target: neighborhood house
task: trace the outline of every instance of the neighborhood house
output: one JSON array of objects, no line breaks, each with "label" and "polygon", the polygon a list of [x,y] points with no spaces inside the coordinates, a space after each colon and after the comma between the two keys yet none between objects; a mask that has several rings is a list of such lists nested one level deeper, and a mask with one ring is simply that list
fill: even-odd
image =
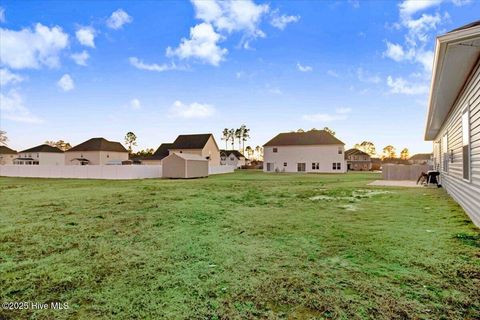
[{"label": "neighborhood house", "polygon": [[344,143],[328,132],[324,130],[311,130],[306,132],[297,132],[281,133],[269,141],[264,146],[264,165],[263,170],[266,172],[305,172],[328,173],[341,173],[346,172],[346,168],[344,156]]},{"label": "neighborhood house", "polygon": [[11,149],[5,146],[0,146],[0,165],[11,165],[14,163],[14,159],[17,158],[17,151]]},{"label": "neighborhood house", "polygon": [[208,160],[209,166],[220,166],[220,151],[216,142],[213,135],[214,134],[199,134],[179,135],[173,143],[173,144],[169,149],[169,154],[176,153],[183,154],[181,153],[196,154],[204,159]]},{"label": "neighborhood house", "polygon": [[103,138],[92,138],[66,151],[65,152],[65,165],[96,165],[117,164],[121,164],[125,161],[128,161],[128,152],[123,145],[118,142],[109,141]]},{"label": "neighborhood house", "polygon": [[63,151],[56,147],[51,146],[46,144],[43,144],[38,146],[18,152],[18,158],[13,159],[13,164],[18,165],[63,165],[65,160],[65,156]]},{"label": "neighborhood house", "polygon": [[434,167],[441,172],[441,184],[446,190],[464,209],[468,213],[475,224],[480,226],[480,60],[480,21],[478,21],[437,37],[434,59],[432,79],[426,123],[425,140],[433,141]]},{"label": "neighborhood house", "polygon": [[429,165],[433,165],[433,154],[431,153],[422,153],[420,154],[416,154],[409,158],[408,161],[410,164]]},{"label": "neighborhood house", "polygon": [[152,156],[137,158],[131,160],[138,161],[143,165],[160,165],[162,164],[162,160],[169,155],[169,150],[172,146],[174,144],[170,143],[164,143],[159,146],[159,147],[153,154]]},{"label": "neighborhood house", "polygon": [[347,162],[347,170],[358,171],[368,171],[372,169],[372,163],[371,156],[368,154],[360,150],[356,149],[350,149],[345,152],[345,159]]},{"label": "neighborhood house", "polygon": [[236,150],[221,150],[220,153],[220,165],[228,165],[233,166],[237,168],[241,168],[241,167],[246,165],[246,159],[244,155],[240,152]]}]

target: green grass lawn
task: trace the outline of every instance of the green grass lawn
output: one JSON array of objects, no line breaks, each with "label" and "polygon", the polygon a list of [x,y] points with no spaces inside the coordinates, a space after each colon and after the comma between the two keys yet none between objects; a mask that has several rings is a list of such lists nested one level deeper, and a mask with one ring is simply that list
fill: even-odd
[{"label": "green grass lawn", "polygon": [[442,189],[388,188],[366,186],[379,175],[369,173],[326,175],[266,174],[253,171],[222,175],[196,180],[141,180],[119,181],[0,178],[0,301],[68,302],[67,311],[47,310],[0,311],[0,318],[65,319],[79,318],[140,319],[327,319],[409,319],[480,319],[480,234],[460,207],[450,199]]}]

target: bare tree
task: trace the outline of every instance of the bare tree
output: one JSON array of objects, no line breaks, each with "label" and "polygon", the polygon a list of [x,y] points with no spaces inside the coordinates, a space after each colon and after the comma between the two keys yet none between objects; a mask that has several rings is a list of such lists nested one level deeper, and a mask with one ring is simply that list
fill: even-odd
[{"label": "bare tree", "polygon": [[222,140],[225,140],[225,145],[226,143],[225,148],[227,151],[228,147],[228,140],[230,139],[229,130],[228,128],[224,128],[224,130],[222,132]]},{"label": "bare tree", "polygon": [[132,152],[132,146],[136,146],[137,145],[136,141],[137,139],[136,135],[132,132],[128,132],[125,137],[125,143],[128,147],[129,154],[133,153]]}]

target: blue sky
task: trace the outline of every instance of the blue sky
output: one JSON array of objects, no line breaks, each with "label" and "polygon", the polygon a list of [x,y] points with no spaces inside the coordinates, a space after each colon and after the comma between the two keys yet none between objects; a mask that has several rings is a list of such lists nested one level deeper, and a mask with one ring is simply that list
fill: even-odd
[{"label": "blue sky", "polygon": [[271,1],[218,2],[214,1],[143,1],[127,2],[105,1],[1,1],[0,6],[0,56],[1,72],[0,127],[8,133],[10,146],[19,150],[51,140],[63,139],[73,144],[98,136],[122,142],[126,132],[133,131],[138,137],[138,149],[149,147],[156,148],[160,143],[172,141],[178,134],[212,132],[222,147],[221,130],[246,124],[251,130],[250,146],[262,145],[278,133],[292,130],[329,127],[349,146],[364,140],[374,141],[378,150],[391,143],[399,150],[407,146],[412,153],[431,150],[431,144],[423,141],[424,124],[435,36],[478,19],[480,2],[460,0],[450,1],[393,1]]}]

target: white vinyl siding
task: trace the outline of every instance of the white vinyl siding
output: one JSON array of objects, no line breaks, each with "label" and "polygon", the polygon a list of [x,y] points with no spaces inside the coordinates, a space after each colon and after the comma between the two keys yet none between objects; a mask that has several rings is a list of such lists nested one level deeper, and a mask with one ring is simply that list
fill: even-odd
[{"label": "white vinyl siding", "polygon": [[[443,164],[444,152],[444,146],[442,137],[448,132],[448,137],[447,160],[451,157],[451,161],[448,161],[448,174],[442,173],[441,178],[442,185],[451,196],[464,208],[476,225],[480,225],[480,67],[480,63],[478,62],[470,78],[466,83],[463,90],[460,94],[442,128],[436,138],[436,143],[441,141],[442,159],[441,163]],[[464,146],[467,136],[469,143],[468,152],[469,160],[464,155]],[[468,168],[468,181],[464,179],[464,162],[469,163]],[[468,123],[468,130],[464,131],[462,123]],[[466,107],[470,108],[464,117]]]}]

